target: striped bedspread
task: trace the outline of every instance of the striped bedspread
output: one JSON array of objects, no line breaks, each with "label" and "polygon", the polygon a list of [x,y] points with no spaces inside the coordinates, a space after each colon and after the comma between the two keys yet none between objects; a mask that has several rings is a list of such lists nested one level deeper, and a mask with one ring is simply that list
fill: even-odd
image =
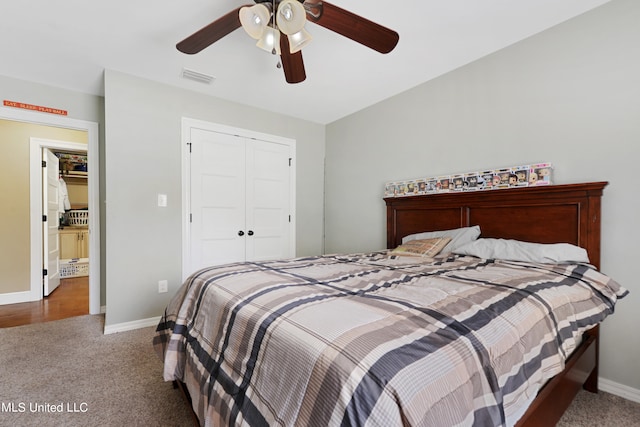
[{"label": "striped bedspread", "polygon": [[153,346],[164,362],[164,380],[183,380],[192,396],[193,406],[203,425],[300,426],[392,426],[507,425],[548,379],[563,370],[564,363],[586,331],[612,313],[617,300],[628,291],[588,265],[542,265],[453,256],[425,264],[412,257],[393,258],[381,253],[302,258],[280,261],[230,264],[201,270],[187,280],[169,304],[157,328]]}]

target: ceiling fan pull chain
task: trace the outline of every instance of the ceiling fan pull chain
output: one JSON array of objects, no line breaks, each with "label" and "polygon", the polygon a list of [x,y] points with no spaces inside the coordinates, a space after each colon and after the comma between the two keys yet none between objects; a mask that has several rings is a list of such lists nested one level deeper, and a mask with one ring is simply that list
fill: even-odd
[{"label": "ceiling fan pull chain", "polygon": [[[276,0],[273,0],[272,19],[272,26],[274,30],[275,31],[279,31],[279,30],[276,25],[276,15],[277,11],[276,4]],[[271,55],[276,55],[277,53],[275,46],[275,42],[274,45],[274,46],[271,53],[273,54]]]}]

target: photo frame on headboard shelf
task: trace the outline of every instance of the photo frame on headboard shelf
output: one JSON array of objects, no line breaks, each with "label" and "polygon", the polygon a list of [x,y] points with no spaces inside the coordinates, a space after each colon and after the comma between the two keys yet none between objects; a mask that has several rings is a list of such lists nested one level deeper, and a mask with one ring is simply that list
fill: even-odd
[{"label": "photo frame on headboard shelf", "polygon": [[422,194],[486,190],[546,185],[551,185],[553,168],[552,163],[538,163],[533,164],[471,172],[445,175],[390,182],[385,183],[384,197],[403,197]]}]

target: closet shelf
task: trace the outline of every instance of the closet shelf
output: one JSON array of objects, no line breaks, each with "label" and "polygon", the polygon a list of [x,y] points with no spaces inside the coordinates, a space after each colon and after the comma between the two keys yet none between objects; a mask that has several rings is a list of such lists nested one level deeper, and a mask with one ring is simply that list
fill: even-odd
[{"label": "closet shelf", "polygon": [[88,172],[80,171],[69,171],[64,173],[60,176],[64,179],[70,178],[87,179],[88,177]]}]

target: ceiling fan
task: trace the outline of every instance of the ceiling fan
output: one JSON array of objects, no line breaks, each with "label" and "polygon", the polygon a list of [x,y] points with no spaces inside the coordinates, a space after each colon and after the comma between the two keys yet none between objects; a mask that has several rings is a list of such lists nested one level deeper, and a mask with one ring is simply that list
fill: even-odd
[{"label": "ceiling fan", "polygon": [[306,75],[301,50],[312,38],[304,28],[304,24],[308,20],[381,53],[389,53],[394,49],[400,39],[398,33],[344,9],[322,0],[255,0],[255,5],[245,5],[235,9],[204,27],[183,40],[176,45],[178,50],[187,54],[194,54],[199,52],[242,26],[249,35],[257,40],[257,46],[274,54],[279,54],[286,81],[290,83],[298,83],[306,80]]}]

